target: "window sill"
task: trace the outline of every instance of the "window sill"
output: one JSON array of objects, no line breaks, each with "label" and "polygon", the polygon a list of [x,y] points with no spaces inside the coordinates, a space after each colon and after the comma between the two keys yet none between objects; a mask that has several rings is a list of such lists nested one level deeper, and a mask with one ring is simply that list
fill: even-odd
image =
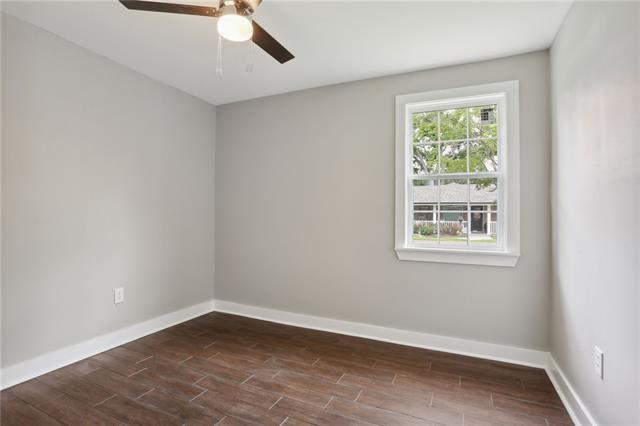
[{"label": "window sill", "polygon": [[519,254],[513,252],[503,251],[490,251],[472,250],[450,249],[430,248],[408,247],[400,247],[395,249],[399,260],[404,261],[414,261],[444,263],[480,265],[489,266],[514,267],[518,260]]}]

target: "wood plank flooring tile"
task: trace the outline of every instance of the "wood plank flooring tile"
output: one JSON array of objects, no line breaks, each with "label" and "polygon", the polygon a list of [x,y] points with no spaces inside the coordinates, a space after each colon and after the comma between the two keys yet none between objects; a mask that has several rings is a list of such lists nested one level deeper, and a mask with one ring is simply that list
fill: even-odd
[{"label": "wood plank flooring tile", "polygon": [[145,368],[161,376],[176,379],[186,383],[194,383],[206,376],[206,373],[201,372],[179,363],[169,361],[165,359],[153,356],[137,363],[141,368]]},{"label": "wood plank flooring tile", "polygon": [[451,374],[466,377],[470,377],[480,379],[485,382],[509,385],[522,388],[522,381],[517,377],[503,371],[501,371],[484,366],[475,367],[471,365],[434,361],[431,366],[431,371]]},{"label": "wood plank flooring tile", "polygon": [[546,425],[546,419],[539,416],[533,416],[523,413],[511,412],[499,410],[494,407],[488,408],[484,408],[477,406],[468,405],[461,408],[459,411],[465,415],[465,424],[472,419],[477,423],[485,422],[489,422],[492,424],[508,426],[521,426]]},{"label": "wood plank flooring tile", "polygon": [[557,394],[548,392],[529,389],[520,386],[492,383],[472,378],[463,377],[461,380],[462,389],[469,390],[475,390],[489,392],[499,395],[525,400],[543,403],[556,406],[562,408],[562,404]]},{"label": "wood plank flooring tile", "polygon": [[46,384],[36,379],[33,379],[15,386],[4,392],[9,393],[18,398],[36,407],[52,399],[62,396],[63,392],[59,389]]},{"label": "wood plank flooring tile", "polygon": [[211,347],[212,341],[209,341],[197,344],[180,338],[176,338],[157,346],[165,351],[169,351],[178,354],[184,354],[188,356],[195,356],[205,358],[207,358],[217,353],[216,348]]},{"label": "wood plank flooring tile", "polygon": [[338,362],[343,363],[347,363],[351,365],[371,368],[376,364],[376,360],[360,353],[345,349],[344,347],[332,347],[332,345],[325,345],[324,347],[312,346],[306,348],[301,352],[308,353],[311,355],[320,357],[321,360]]},{"label": "wood plank flooring tile", "polygon": [[79,376],[72,373],[66,368],[61,368],[37,377],[37,381],[38,380],[46,384],[55,388],[61,389],[65,386],[71,384],[74,380],[78,379]]},{"label": "wood plank flooring tile", "polygon": [[306,390],[288,386],[279,382],[276,382],[272,380],[266,380],[256,377],[251,377],[246,383],[246,385],[253,386],[264,391],[289,397],[293,399],[309,403],[316,406],[323,407],[330,401],[331,395],[325,393],[321,393],[315,390]]},{"label": "wood plank flooring tile", "polygon": [[246,360],[260,363],[272,358],[272,355],[255,351],[250,349],[246,346],[237,343],[231,340],[221,340],[219,338],[210,348],[222,354],[230,355]]},{"label": "wood plank flooring tile", "polygon": [[[221,421],[215,424],[215,426],[255,426],[255,423],[237,418],[238,417],[229,416],[229,415],[224,417]],[[286,423],[287,422],[283,421],[282,425]]]},{"label": "wood plank flooring tile", "polygon": [[163,350],[160,346],[150,346],[140,341],[139,340],[127,343],[123,346],[127,348],[144,354],[148,356],[152,356],[174,362],[179,362],[184,360],[191,356],[192,356],[185,351],[177,353],[176,352]]},{"label": "wood plank flooring tile", "polygon": [[234,399],[225,395],[206,392],[196,398],[193,402],[199,405],[217,410],[227,414],[257,425],[280,425],[286,417],[277,414],[256,405]]},{"label": "wood plank flooring tile", "polygon": [[462,425],[463,421],[462,413],[445,408],[431,406],[431,395],[417,395],[412,397],[406,393],[402,394],[394,393],[390,392],[386,393],[365,389],[360,395],[357,400],[359,403],[424,419],[449,425]]},{"label": "wood plank flooring tile", "polygon": [[263,391],[251,386],[243,386],[231,385],[212,376],[208,376],[197,384],[207,389],[214,395],[218,395],[222,394],[240,401],[242,401],[264,408],[268,410],[271,407],[280,399],[280,395]]},{"label": "wood plank flooring tile", "polygon": [[187,322],[175,325],[164,330],[166,332],[173,335],[178,336],[182,336],[195,337],[201,334],[205,331],[203,327],[192,321]]},{"label": "wood plank flooring tile", "polygon": [[62,395],[58,398],[47,401],[39,405],[38,408],[50,416],[67,425],[94,425],[98,426],[115,425],[120,425],[119,421],[101,412],[94,408],[80,402],[66,395]]},{"label": "wood plank flooring tile", "polygon": [[[292,420],[302,421],[308,424],[323,426],[362,426],[371,424],[363,421],[346,417],[326,411],[321,408],[285,397],[278,401],[273,407],[271,411],[287,417]],[[292,424],[295,422],[289,420],[284,424]]]},{"label": "wood plank flooring tile", "polygon": [[547,377],[546,380],[542,379],[535,383],[523,379],[523,386],[527,393],[528,394],[539,396],[535,398],[530,397],[526,398],[530,400],[543,402],[548,404],[552,404],[561,407],[563,406],[562,402],[549,379]]},{"label": "wood plank flooring tile", "polygon": [[329,368],[341,371],[346,374],[354,375],[372,379],[388,383],[391,383],[394,378],[395,373],[391,371],[375,369],[375,368],[350,361],[346,361],[325,357],[321,357],[319,361],[314,364],[314,366],[325,368]]},{"label": "wood plank flooring tile", "polygon": [[130,378],[154,389],[159,389],[175,396],[181,399],[188,401],[199,395],[204,389],[196,385],[184,382],[174,378],[162,376],[149,369],[145,369]]},{"label": "wood plank flooring tile", "polygon": [[471,408],[464,411],[465,423],[472,418],[476,422],[489,422],[492,424],[503,426],[537,426],[546,425],[547,423],[546,419],[538,416],[529,416],[525,414],[505,412],[497,409],[485,409]]},{"label": "wood plank flooring tile", "polygon": [[319,378],[306,375],[285,370],[283,370],[271,380],[282,384],[286,386],[309,391],[315,391],[327,394],[349,400],[355,400],[361,390],[356,388],[342,384],[330,382]]},{"label": "wood plank flooring tile", "polygon": [[165,393],[158,390],[153,390],[137,399],[138,402],[144,405],[149,406],[178,418],[182,421],[192,425],[212,425],[222,420],[225,414],[214,409],[201,406],[191,402],[187,402]]},{"label": "wood plank flooring tile", "polygon": [[495,371],[501,371],[519,378],[524,381],[526,380],[533,383],[542,382],[546,382],[551,383],[544,369],[529,367],[508,363],[488,360],[488,363],[491,369]]},{"label": "wood plank flooring tile", "polygon": [[120,347],[130,351],[139,353],[147,357],[154,355],[154,347],[144,344],[141,338],[133,341],[126,343],[120,346]]},{"label": "wood plank flooring tile", "polygon": [[264,322],[261,324],[249,324],[240,326],[234,330],[236,334],[242,334],[258,342],[265,342],[269,344],[276,343],[280,346],[286,346],[290,344],[292,336],[290,331],[296,328],[289,328],[274,324],[274,323],[268,325]]},{"label": "wood plank flooring tile", "polygon": [[20,399],[37,408],[51,417],[66,424],[107,425],[119,424],[116,420],[104,415],[88,405],[82,403],[62,393],[61,391],[35,379],[34,379],[11,388],[9,392]]},{"label": "wood plank flooring tile", "polygon": [[126,361],[134,364],[139,362],[149,357],[148,355],[132,350],[122,346],[118,347],[114,348],[103,353],[105,353],[120,358]]},{"label": "wood plank flooring tile", "polygon": [[382,370],[382,371],[405,375],[406,376],[417,376],[424,375],[426,372],[431,371],[429,362],[419,366],[405,364],[401,362],[392,362],[383,360],[379,360],[374,367],[375,370]]},{"label": "wood plank flooring tile", "polygon": [[255,376],[267,378],[273,377],[280,369],[279,367],[263,362],[254,361],[232,355],[225,353],[219,353],[209,358],[209,361],[227,368],[241,371],[251,376]]},{"label": "wood plank flooring tile", "polygon": [[124,376],[128,376],[134,374],[139,371],[143,368],[134,362],[130,362],[118,357],[105,352],[96,355],[88,359],[96,362],[104,367],[109,369]]},{"label": "wood plank flooring tile", "polygon": [[115,396],[96,406],[96,409],[111,417],[115,418],[120,421],[129,425],[142,425],[146,426],[151,425],[169,425],[181,425],[182,421],[176,417],[170,415],[158,410],[150,408],[130,399],[117,396]]},{"label": "wood plank flooring tile", "polygon": [[235,369],[230,368],[210,360],[197,357],[189,359],[183,363],[183,365],[216,377],[221,380],[234,384],[239,384],[251,377],[251,374]]},{"label": "wood plank flooring tile", "polygon": [[295,361],[308,364],[313,364],[319,357],[318,355],[310,352],[304,352],[302,348],[282,346],[273,346],[259,343],[251,347],[252,350],[273,356],[276,356],[285,360]]},{"label": "wood plank flooring tile", "polygon": [[8,392],[3,392],[2,395],[0,422],[3,426],[39,426],[60,425],[61,423],[55,420],[46,414]]},{"label": "wood plank flooring tile", "polygon": [[464,426],[508,426],[499,423],[481,419],[476,418],[472,416],[466,415],[464,417]]},{"label": "wood plank flooring tile", "polygon": [[117,394],[129,398],[134,399],[153,389],[153,387],[144,384],[134,379],[132,379],[107,369],[100,369],[85,376],[85,379],[100,386],[114,394]]},{"label": "wood plank flooring tile", "polygon": [[339,368],[316,364],[312,365],[307,364],[294,361],[285,360],[278,358],[270,358],[264,365],[277,371],[281,370],[285,370],[322,378],[332,382],[337,382],[344,374],[344,370]]},{"label": "wood plank flooring tile", "polygon": [[326,407],[328,411],[379,425],[436,425],[437,423],[424,420],[394,412],[388,411],[352,401],[348,401],[337,398],[333,398]]},{"label": "wood plank flooring tile", "polygon": [[174,336],[167,332],[163,330],[158,332],[148,335],[134,341],[134,342],[138,342],[148,346],[151,345],[151,346],[161,344],[165,342],[174,338]]},{"label": "wood plank flooring tile", "polygon": [[363,350],[362,352],[375,359],[380,363],[380,362],[408,368],[412,367],[418,369],[429,369],[432,361],[426,355],[419,356],[415,356],[411,354],[407,354],[403,355],[401,352],[375,351],[368,352],[370,351]]},{"label": "wood plank flooring tile", "polygon": [[460,377],[453,376],[448,374],[442,374],[434,372],[428,372],[419,376],[410,376],[398,375],[394,380],[393,384],[410,389],[425,390],[435,390],[439,389],[450,390],[454,390],[460,388]]},{"label": "wood plank flooring tile", "polygon": [[543,392],[555,393],[555,389],[549,378],[545,377],[546,378],[539,378],[534,380],[528,379],[522,379],[522,384],[525,389],[531,389]]},{"label": "wood plank flooring tile", "polygon": [[347,373],[341,377],[338,383],[353,387],[360,389],[368,389],[376,391],[392,393],[398,395],[404,395],[410,397],[418,397],[431,398],[432,391],[428,388],[412,388],[404,387],[389,383],[382,382],[368,378],[359,376],[355,376]]},{"label": "wood plank flooring tile", "polygon": [[465,408],[470,406],[488,409],[492,408],[492,398],[490,392],[478,391],[467,391],[462,389],[448,390],[436,389],[433,393],[432,405],[439,407],[444,407],[456,409],[462,413],[465,409]]},{"label": "wood plank flooring tile", "polygon": [[105,367],[99,363],[88,358],[69,365],[63,368],[65,371],[81,377],[92,372]]},{"label": "wood plank flooring tile", "polygon": [[529,414],[534,416],[538,416],[550,419],[562,421],[570,421],[570,418],[565,410],[560,408],[536,403],[518,400],[498,395],[493,395],[493,406],[503,411]]},{"label": "wood plank flooring tile", "polygon": [[[437,422],[449,424],[462,424],[462,417],[461,413],[446,407],[431,407],[432,397],[434,393],[430,387],[420,388],[408,388],[400,386],[386,384],[361,378],[355,376],[345,375],[340,382],[349,384],[364,389],[356,401],[361,403]],[[490,407],[490,400],[487,396],[487,400]]]},{"label": "wood plank flooring tile", "polygon": [[[158,344],[154,344],[153,348],[159,351],[164,354],[171,355],[175,360],[180,359],[184,359],[195,354],[193,352],[198,349],[184,342],[178,341],[175,337],[171,339]],[[209,353],[205,358],[211,355],[213,353]]]},{"label": "wood plank flooring tile", "polygon": [[[214,341],[211,346],[220,352],[224,348],[228,348],[232,350],[235,350],[240,348],[244,350],[249,354],[254,354],[259,353],[248,349],[253,346],[254,346],[258,343],[250,337],[244,335],[240,335],[231,331],[223,332],[217,331],[210,334]],[[267,354],[267,358],[272,355]]]},{"label": "wood plank flooring tile", "polygon": [[39,377],[38,380],[57,388],[78,401],[91,405],[97,404],[114,395],[114,393],[93,382],[89,381],[82,377],[73,374],[63,368]]}]

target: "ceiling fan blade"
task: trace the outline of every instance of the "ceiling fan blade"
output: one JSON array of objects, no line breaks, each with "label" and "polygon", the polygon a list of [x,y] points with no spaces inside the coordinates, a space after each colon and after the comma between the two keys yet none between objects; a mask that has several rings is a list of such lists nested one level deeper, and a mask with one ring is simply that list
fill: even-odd
[{"label": "ceiling fan blade", "polygon": [[254,21],[252,21],[253,31],[252,41],[260,47],[266,52],[282,64],[294,58],[294,55],[290,52],[260,26]]},{"label": "ceiling fan blade", "polygon": [[148,11],[172,13],[204,16],[208,16],[212,17],[216,16],[217,9],[213,7],[193,5],[180,4],[156,2],[157,1],[127,0],[119,0],[127,9],[134,10]]}]

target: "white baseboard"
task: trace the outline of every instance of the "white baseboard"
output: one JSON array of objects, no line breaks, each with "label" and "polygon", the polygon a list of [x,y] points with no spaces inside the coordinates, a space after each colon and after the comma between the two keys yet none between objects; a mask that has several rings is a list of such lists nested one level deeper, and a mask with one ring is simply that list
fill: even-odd
[{"label": "white baseboard", "polygon": [[489,359],[540,368],[546,368],[547,362],[547,352],[536,350],[470,340],[366,324],[307,315],[241,304],[215,299],[214,304],[215,311],[223,312],[290,325],[371,339],[404,345]]},{"label": "white baseboard", "polygon": [[139,338],[207,313],[212,312],[214,305],[213,301],[209,301],[198,304],[135,324],[104,335],[69,346],[4,368],[0,374],[0,389],[4,389],[65,366]]},{"label": "white baseboard", "polygon": [[587,425],[598,426],[597,422],[577,393],[569,381],[564,373],[560,368],[551,354],[548,354],[547,373],[570,416],[576,425]]}]

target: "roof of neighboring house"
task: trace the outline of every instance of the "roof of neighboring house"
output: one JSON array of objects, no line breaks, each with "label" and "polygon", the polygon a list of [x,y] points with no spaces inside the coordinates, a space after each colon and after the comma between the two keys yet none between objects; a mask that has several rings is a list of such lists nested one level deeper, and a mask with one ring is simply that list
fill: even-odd
[{"label": "roof of neighboring house", "polygon": [[[448,183],[440,185],[441,194],[440,199],[440,203],[466,203],[469,196],[472,203],[497,203],[497,194],[496,187],[492,185],[485,187],[477,187],[473,184],[469,188],[466,184],[452,183]],[[426,186],[414,186],[414,203],[438,203],[438,185],[428,185]]]}]

